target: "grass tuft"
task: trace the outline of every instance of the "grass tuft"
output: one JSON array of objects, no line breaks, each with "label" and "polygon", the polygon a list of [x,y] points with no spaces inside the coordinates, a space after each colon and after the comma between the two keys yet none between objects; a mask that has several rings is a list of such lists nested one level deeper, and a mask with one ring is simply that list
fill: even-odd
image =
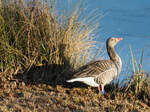
[{"label": "grass tuft", "polygon": [[[70,15],[58,15],[55,10],[56,1],[47,1],[43,2],[37,1],[21,1],[23,0],[18,1],[4,0],[2,3],[0,10],[0,65],[0,69],[3,73],[8,74],[12,74],[29,69],[33,66],[40,66],[45,64],[50,65],[60,65],[64,66],[63,70],[75,69],[82,65],[86,63],[92,53],[91,49],[94,45],[95,41],[94,42],[91,35],[96,28],[96,23],[91,25],[91,21],[85,21],[85,18],[80,19],[81,10],[80,5],[76,5],[73,11]],[[56,69],[56,73],[58,71],[63,72],[61,68],[61,70]],[[97,16],[93,16],[91,20],[95,20],[93,19]],[[13,73],[9,73],[10,70]]]},{"label": "grass tuft", "polygon": [[142,63],[144,52],[144,48],[142,49],[141,56],[139,63],[139,66],[138,64],[136,60],[135,61],[133,54],[131,46],[130,48],[129,46],[132,61],[133,73],[133,80],[135,85],[134,86],[135,92],[134,90],[136,96],[137,95],[141,94],[141,93],[144,82],[144,78],[145,76],[144,69],[142,67]]}]

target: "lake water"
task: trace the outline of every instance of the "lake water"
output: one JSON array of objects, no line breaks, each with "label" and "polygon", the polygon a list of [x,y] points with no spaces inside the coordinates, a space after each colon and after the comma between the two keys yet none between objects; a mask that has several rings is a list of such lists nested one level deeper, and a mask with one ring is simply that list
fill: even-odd
[{"label": "lake water", "polygon": [[131,46],[135,57],[138,62],[141,56],[141,52],[142,48],[145,48],[144,52],[143,67],[145,71],[145,72],[149,73],[150,71],[150,23],[150,1],[148,0],[94,0],[94,2],[91,0],[87,0],[87,4],[88,4],[90,9],[89,10],[100,7],[101,11],[104,13],[104,17],[102,18],[100,23],[101,27],[101,31],[99,32],[100,38],[104,38],[101,40],[106,40],[107,38],[111,36],[118,37],[123,37],[123,41],[121,41],[118,45],[118,49],[116,50],[122,59],[123,63],[123,68],[121,74],[125,74],[126,69],[126,65],[129,61],[130,54],[129,50],[129,46]]},{"label": "lake water", "polygon": [[[141,54],[142,48],[145,48],[144,52],[143,67],[145,71],[145,72],[149,73],[150,71],[150,49],[149,51],[150,45],[150,0],[86,0],[86,4],[85,5],[87,8],[86,12],[87,14],[93,10],[98,9],[104,16],[100,21],[100,28],[97,30],[99,31],[97,35],[97,42],[104,42],[108,39],[107,38],[112,36],[117,37],[123,37],[123,39],[117,46],[116,50],[120,57],[121,57],[123,64],[123,66],[120,79],[124,78],[123,74],[125,74],[127,64],[131,58],[130,57],[129,46],[131,46],[136,60],[139,61]],[[62,8],[59,6],[66,7],[70,7],[70,11],[72,6],[69,6],[64,3],[68,2],[69,4],[70,0],[58,0],[58,3],[60,3],[57,8],[60,9]],[[71,0],[72,5],[73,4],[81,0]],[[101,57],[99,53],[96,58],[98,59]],[[108,58],[107,54],[106,53],[103,57]],[[131,65],[130,67],[129,65],[129,69],[132,69]],[[97,46],[99,46],[98,43]]]}]

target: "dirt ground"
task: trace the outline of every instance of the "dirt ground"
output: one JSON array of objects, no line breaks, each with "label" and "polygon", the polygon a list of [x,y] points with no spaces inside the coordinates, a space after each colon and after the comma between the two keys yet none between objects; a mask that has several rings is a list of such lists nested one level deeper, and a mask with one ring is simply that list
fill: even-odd
[{"label": "dirt ground", "polygon": [[1,76],[0,85],[0,112],[150,112],[150,101],[147,101],[147,103],[143,102],[143,101],[138,99],[131,93],[128,94],[120,91],[121,90],[115,90],[106,88],[105,96],[98,93],[97,88],[91,88],[86,86],[84,87],[80,87],[74,86],[77,84],[75,84],[53,85],[41,83],[34,84],[30,83],[31,84],[26,84],[26,83],[17,79],[3,79]]}]

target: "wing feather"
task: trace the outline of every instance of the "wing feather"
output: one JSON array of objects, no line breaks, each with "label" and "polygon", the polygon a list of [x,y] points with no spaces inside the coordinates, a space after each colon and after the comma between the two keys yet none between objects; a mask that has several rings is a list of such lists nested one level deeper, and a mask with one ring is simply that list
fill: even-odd
[{"label": "wing feather", "polygon": [[74,73],[73,78],[82,77],[95,77],[102,74],[104,72],[111,69],[116,67],[114,63],[110,60],[98,60],[100,61],[95,61],[91,62],[86,65],[83,66],[76,71],[75,70],[75,75]]}]

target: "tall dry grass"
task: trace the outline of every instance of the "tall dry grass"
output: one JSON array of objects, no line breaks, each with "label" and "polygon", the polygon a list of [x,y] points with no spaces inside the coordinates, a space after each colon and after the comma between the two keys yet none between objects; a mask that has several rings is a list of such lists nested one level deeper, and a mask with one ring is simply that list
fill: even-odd
[{"label": "tall dry grass", "polygon": [[55,9],[55,5],[57,1],[41,1],[43,2],[37,1],[25,1],[21,0],[17,1],[8,0],[4,0],[0,9],[0,69],[5,75],[11,73],[11,74],[18,73],[18,71],[24,71],[34,65],[36,66],[41,65],[45,63],[47,64],[51,64],[64,65],[64,69],[68,70],[69,69],[75,69],[82,65],[86,63],[93,51],[91,50],[94,45],[95,41],[94,42],[91,35],[97,27],[97,22],[91,23],[97,19],[97,15],[93,16],[86,22],[86,17],[82,17],[82,20],[80,17],[82,10],[81,4],[74,7],[74,9],[70,15],[65,15],[65,13],[61,15],[57,15],[57,10]]}]

